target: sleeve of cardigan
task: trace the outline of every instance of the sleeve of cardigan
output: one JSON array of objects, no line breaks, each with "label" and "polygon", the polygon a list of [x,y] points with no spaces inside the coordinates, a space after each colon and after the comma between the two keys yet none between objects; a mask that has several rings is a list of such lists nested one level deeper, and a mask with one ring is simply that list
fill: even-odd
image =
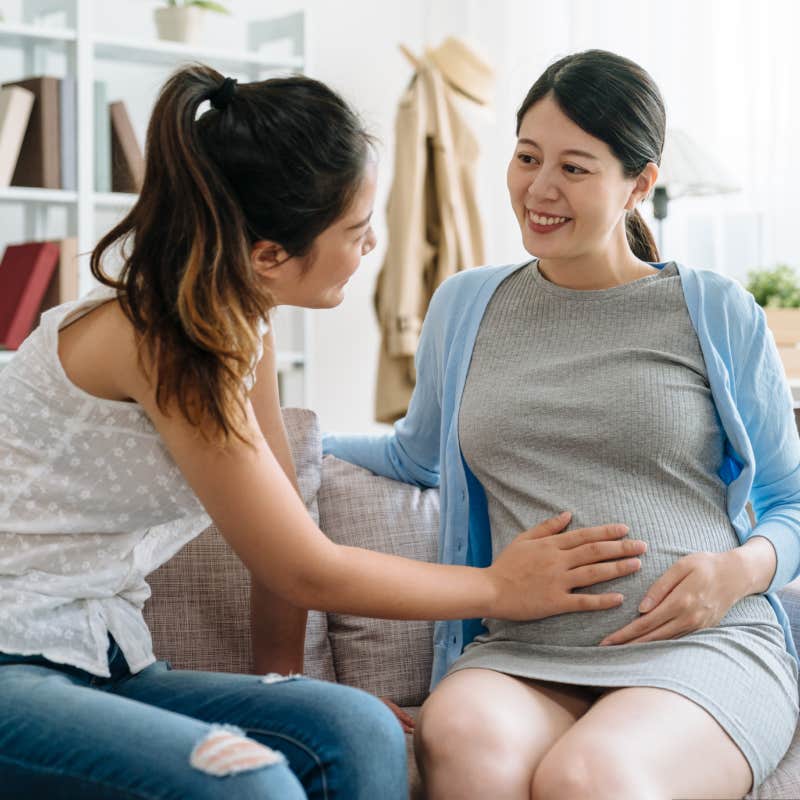
[{"label": "sleeve of cardigan", "polygon": [[323,439],[323,453],[332,455],[393,479],[427,488],[439,485],[439,468],[442,415],[441,394],[443,362],[443,315],[446,305],[442,298],[445,283],[434,294],[422,328],[419,344],[415,357],[417,380],[406,415],[395,423],[393,433],[374,435],[352,435],[324,434]]},{"label": "sleeve of cardigan", "polygon": [[740,314],[728,320],[734,359],[732,370],[736,403],[752,446],[754,457],[754,480],[750,496],[757,523],[750,536],[763,536],[773,544],[777,558],[776,570],[767,592],[777,591],[800,574],[800,441],[794,415],[792,396],[773,336],[766,324],[766,315],[750,294],[740,289]]}]

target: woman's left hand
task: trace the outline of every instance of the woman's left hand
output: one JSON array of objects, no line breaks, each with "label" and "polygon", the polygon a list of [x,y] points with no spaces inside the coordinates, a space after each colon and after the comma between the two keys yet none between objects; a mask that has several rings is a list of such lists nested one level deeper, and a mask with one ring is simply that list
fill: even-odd
[{"label": "woman's left hand", "polygon": [[670,567],[648,590],[639,607],[642,616],[600,641],[600,646],[673,639],[699,629],[716,625],[736,602],[747,594],[741,563],[735,550],[719,553],[698,552],[683,557]]}]

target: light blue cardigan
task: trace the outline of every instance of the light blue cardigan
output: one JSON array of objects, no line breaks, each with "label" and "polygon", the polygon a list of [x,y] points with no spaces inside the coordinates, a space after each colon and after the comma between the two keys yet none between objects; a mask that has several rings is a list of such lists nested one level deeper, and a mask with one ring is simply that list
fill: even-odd
[{"label": "light blue cardigan", "polygon": [[[711,392],[726,438],[724,459],[718,474],[727,486],[727,509],[740,543],[757,534],[771,540],[777,555],[777,568],[767,595],[785,632],[788,651],[798,658],[786,614],[775,593],[800,573],[800,440],[794,418],[791,392],[763,311],[737,282],[710,271],[692,269],[678,264],[687,306],[705,360]],[[439,557],[442,563],[481,566],[490,564],[491,544],[485,492],[463,460],[458,435],[459,407],[480,322],[491,297],[504,278],[531,262],[500,267],[483,267],[460,272],[444,282],[434,294],[424,323],[416,358],[417,382],[406,416],[395,423],[393,432],[385,435],[325,435],[322,450],[379,474],[422,487],[438,487],[442,473]],[[437,621],[434,631],[434,659],[431,686],[435,685],[481,628],[480,620]],[[752,529],[745,505],[750,499],[758,523]]]}]

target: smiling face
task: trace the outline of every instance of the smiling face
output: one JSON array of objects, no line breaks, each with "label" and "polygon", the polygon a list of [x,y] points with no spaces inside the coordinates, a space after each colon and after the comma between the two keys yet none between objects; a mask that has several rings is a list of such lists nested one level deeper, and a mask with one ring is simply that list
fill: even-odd
[{"label": "smiling face", "polygon": [[636,202],[645,196],[657,171],[650,163],[639,177],[625,178],[621,164],[606,143],[583,130],[565,115],[550,93],[532,106],[523,117],[514,154],[507,170],[507,183],[513,208],[521,229],[524,246],[529,253],[543,259],[572,259],[605,254],[625,241],[625,211],[634,208]]},{"label": "smiling face", "polygon": [[340,304],[344,297],[344,286],[360,265],[361,258],[375,248],[376,238],[370,222],[373,210],[377,178],[377,168],[373,161],[366,165],[363,178],[346,211],[315,239],[310,254],[304,257],[289,256],[278,246],[268,242],[257,242],[253,252],[254,267],[265,281],[277,305],[289,305],[310,308],[331,308]]}]

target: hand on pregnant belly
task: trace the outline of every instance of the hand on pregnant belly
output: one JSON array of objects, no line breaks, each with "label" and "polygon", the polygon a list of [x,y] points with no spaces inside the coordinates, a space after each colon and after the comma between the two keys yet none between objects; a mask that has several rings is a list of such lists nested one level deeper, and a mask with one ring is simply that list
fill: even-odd
[{"label": "hand on pregnant belly", "polygon": [[624,539],[629,529],[624,525],[605,525],[559,533],[569,523],[570,513],[550,519],[519,535],[498,555],[487,569],[496,588],[495,616],[510,620],[532,620],[573,611],[595,612],[617,607],[625,598],[617,592],[604,592],[593,594],[577,594],[573,589],[588,587],[629,575],[641,567],[639,556],[646,552],[644,541]]},{"label": "hand on pregnant belly", "polygon": [[625,644],[677,638],[693,631],[716,625],[736,602],[746,595],[742,573],[734,551],[717,553],[695,552],[678,560],[651,585],[639,606],[641,616],[603,639],[601,645]]}]

